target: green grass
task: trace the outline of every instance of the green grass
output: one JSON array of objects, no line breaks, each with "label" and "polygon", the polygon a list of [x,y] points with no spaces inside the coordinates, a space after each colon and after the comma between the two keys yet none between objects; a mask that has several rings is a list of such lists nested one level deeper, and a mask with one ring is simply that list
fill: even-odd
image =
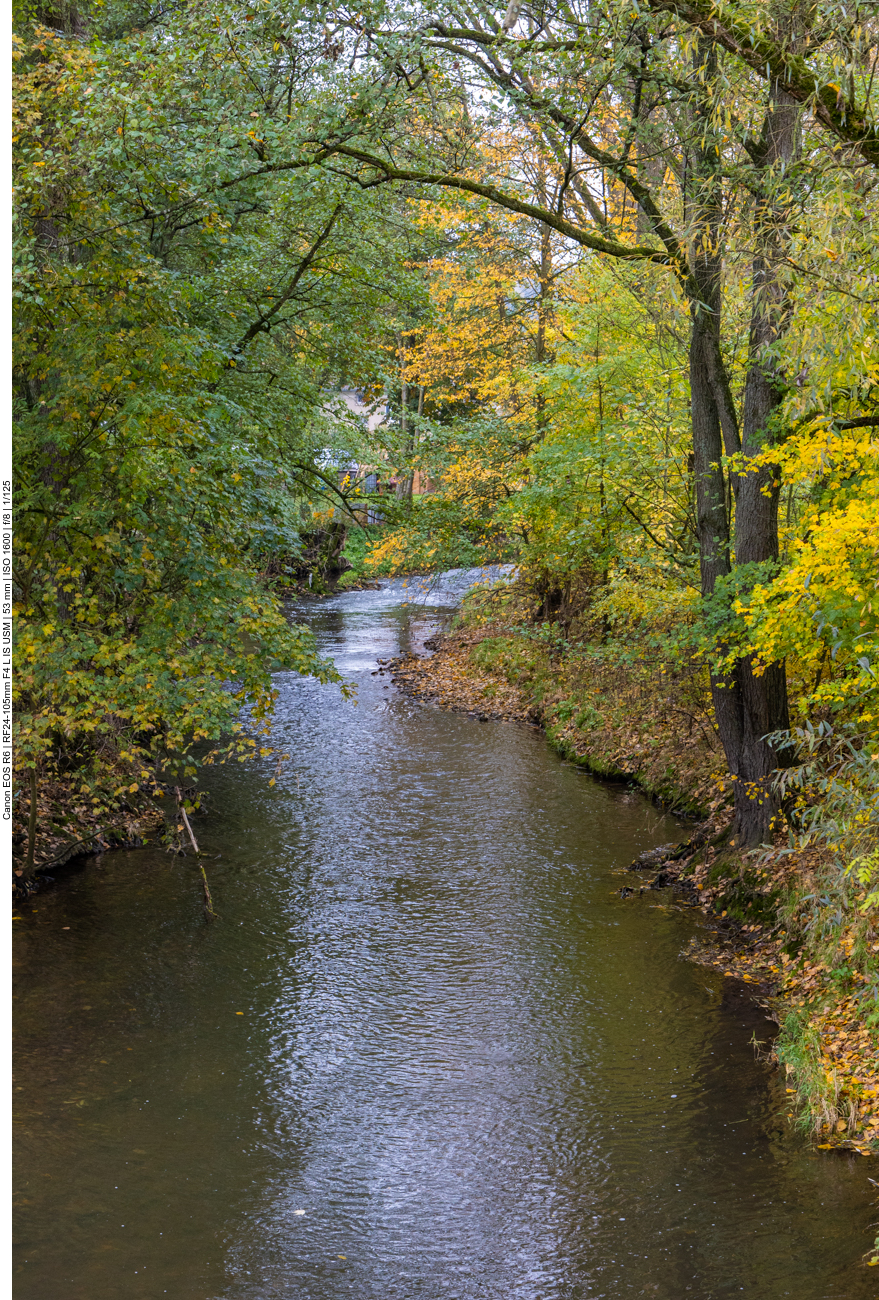
[{"label": "green grass", "polygon": [[340,576],[337,586],[342,589],[352,587],[371,579],[373,575],[366,573],[366,558],[371,548],[381,537],[386,530],[386,525],[372,525],[360,526],[353,523],[348,530],[342,554],[353,567]]}]

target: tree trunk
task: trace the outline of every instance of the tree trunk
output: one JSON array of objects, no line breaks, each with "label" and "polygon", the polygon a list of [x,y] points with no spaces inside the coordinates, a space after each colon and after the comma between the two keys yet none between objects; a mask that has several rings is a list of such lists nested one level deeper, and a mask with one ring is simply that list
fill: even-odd
[{"label": "tree trunk", "polygon": [[[770,86],[769,100],[757,159],[761,182],[754,209],[755,251],[752,274],[749,361],[743,405],[742,446],[744,465],[736,500],[736,566],[755,564],[778,559],[778,510],[781,475],[778,465],[768,464],[749,470],[747,464],[775,441],[773,418],[784,398],[784,381],[766,350],[784,331],[789,313],[786,293],[779,272],[788,214],[774,197],[772,190],[795,154],[798,130],[798,110],[795,102],[777,83]],[[776,804],[771,791],[771,773],[779,766],[780,756],[764,739],[767,734],[789,728],[788,699],[784,663],[772,663],[758,676],[749,657],[738,663],[742,716],[742,740],[736,792],[736,839],[742,844],[755,844],[767,839]]]},{"label": "tree trunk", "polygon": [[[729,427],[729,412],[723,412],[718,374],[723,368],[720,346],[722,279],[721,237],[723,193],[718,151],[711,140],[709,106],[705,101],[704,113],[696,112],[703,145],[694,153],[688,208],[692,229],[689,364],[697,532],[699,543],[701,590],[704,599],[713,595],[717,582],[731,573],[728,485],[723,466],[725,424]],[[717,727],[731,773],[737,776],[742,744],[742,714],[738,676],[721,676],[711,673],[711,691]],[[716,72],[716,54],[708,42],[702,41],[694,57],[695,67],[704,67],[710,84]]]},{"label": "tree trunk", "polygon": [[[413,449],[409,428],[409,390],[406,351],[406,337],[398,333],[397,337],[401,371],[401,419],[402,451],[408,461]],[[411,503],[413,486],[413,474],[411,470],[400,474],[395,493],[397,499]]]},{"label": "tree trunk", "polygon": [[[702,127],[702,145],[695,158],[692,206],[695,233],[691,261],[692,281],[690,355],[691,413],[702,595],[711,597],[718,580],[731,574],[730,517],[734,497],[736,567],[778,558],[778,470],[774,465],[725,477],[721,457],[742,451],[746,462],[762,451],[771,435],[771,417],[784,396],[778,377],[764,356],[766,346],[779,336],[784,303],[777,270],[782,221],[766,192],[757,199],[749,361],[744,401],[741,444],[730,386],[720,349],[722,194],[718,152],[712,141],[706,114]],[[718,731],[735,785],[734,839],[740,845],[751,846],[767,840],[776,806],[771,787],[771,774],[779,765],[779,756],[764,739],[767,734],[789,726],[784,664],[774,663],[758,674],[750,658],[745,658],[726,675],[711,674],[711,690]],[[758,163],[769,187],[778,164],[792,155],[796,129],[796,111],[775,87],[767,111]],[[711,77],[715,68],[713,51],[704,42],[696,57]]]}]

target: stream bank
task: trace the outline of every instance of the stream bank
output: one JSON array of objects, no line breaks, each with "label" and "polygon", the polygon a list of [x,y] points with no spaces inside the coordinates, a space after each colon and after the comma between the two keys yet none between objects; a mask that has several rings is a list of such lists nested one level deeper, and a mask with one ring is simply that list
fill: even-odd
[{"label": "stream bank", "polygon": [[[106,806],[95,812],[72,780],[41,780],[36,802],[36,823],[39,829],[29,861],[28,849],[31,814],[31,796],[26,788],[17,790],[12,814],[12,898],[16,904],[36,893],[52,881],[51,872],[65,867],[74,859],[96,855],[111,850],[133,849],[143,845],[160,832],[166,820],[154,799],[137,791],[115,799],[118,808],[108,813]],[[124,775],[131,781],[131,772]]]},{"label": "stream bank", "polygon": [[879,934],[857,918],[837,935],[836,952],[819,961],[804,953],[790,919],[797,900],[815,895],[829,868],[820,851],[788,852],[780,834],[773,849],[746,853],[729,844],[730,782],[710,716],[710,699],[696,672],[635,660],[627,665],[595,657],[577,671],[562,663],[549,636],[538,639],[506,623],[464,618],[463,623],[429,642],[430,657],[408,656],[387,665],[399,687],[420,701],[470,716],[539,725],[561,757],[593,774],[639,787],[668,811],[686,814],[695,824],[685,837],[634,860],[630,867],[644,882],[621,888],[623,899],[670,887],[688,905],[699,905],[712,919],[716,936],[692,940],[686,956],[744,982],[780,1027],[778,1037],[765,1049],[786,1075],[789,1119],[809,1131],[822,1149],[851,1149],[863,1155],[879,1155],[879,1007],[876,968]]}]

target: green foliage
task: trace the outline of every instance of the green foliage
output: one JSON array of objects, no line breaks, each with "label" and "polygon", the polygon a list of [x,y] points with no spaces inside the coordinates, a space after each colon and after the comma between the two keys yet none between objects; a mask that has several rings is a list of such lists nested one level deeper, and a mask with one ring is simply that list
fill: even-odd
[{"label": "green foliage", "polygon": [[527,688],[532,682],[538,669],[538,657],[531,646],[517,637],[489,637],[482,640],[471,653],[471,658],[477,668],[502,677],[511,684]]},{"label": "green foliage", "polygon": [[823,850],[820,871],[805,884],[795,883],[784,908],[790,934],[812,956],[833,963],[842,934],[848,932],[861,959],[857,969],[864,968],[867,939],[872,939],[879,898],[879,758],[851,724],[836,728],[825,722],[773,737],[780,749],[789,751],[793,761],[775,779],[790,830],[790,852],[815,847]]},{"label": "green foliage", "polygon": [[387,331],[386,315],[412,288],[403,242],[391,238],[376,199],[322,172],[253,175],[263,138],[293,139],[325,89],[311,74],[323,60],[320,37],[303,49],[298,82],[275,87],[270,104],[251,74],[284,22],[264,12],[260,32],[195,7],[142,28],[121,19],[111,39],[70,38],[23,20],[16,42],[15,266],[16,750],[18,764],[85,794],[92,805],[112,811],[124,791],[133,805],[167,769],[179,780],[222,752],[244,757],[260,748],[248,718],[260,725],[273,705],[272,671],[283,668],[338,681],[333,665],[317,656],[310,632],[292,624],[262,579],[268,556],[297,554],[303,501],[341,500],[332,466],[362,434],[326,388],[376,371]]},{"label": "green foliage", "polygon": [[490,509],[475,511],[469,495],[464,498],[455,494],[437,493],[416,500],[401,522],[385,530],[369,553],[366,571],[376,575],[390,575],[408,572],[427,573],[505,561],[511,558],[512,549],[501,533]]},{"label": "green foliage", "polygon": [[586,568],[596,575],[625,576],[681,587],[693,581],[696,554],[691,479],[687,469],[688,428],[686,406],[685,357],[673,324],[678,304],[652,273],[588,265],[568,283],[557,309],[559,333],[553,363],[545,366],[539,378],[547,430],[530,453],[523,487],[505,508],[527,541],[522,550],[523,563],[541,574],[545,582],[563,583]]},{"label": "green foliage", "polygon": [[338,588],[343,589],[353,587],[369,579],[367,563],[370,552],[382,535],[383,525],[355,525],[347,529],[343,553],[345,560],[352,567],[344,572],[338,582]]},{"label": "green foliage", "polygon": [[824,721],[817,726],[809,724],[792,732],[779,733],[773,738],[779,747],[792,752],[793,761],[778,773],[777,789],[786,802],[786,812],[792,828],[792,847],[803,848],[814,842],[825,844],[833,853],[850,858],[870,855],[879,837],[879,759],[851,724],[836,728]]}]

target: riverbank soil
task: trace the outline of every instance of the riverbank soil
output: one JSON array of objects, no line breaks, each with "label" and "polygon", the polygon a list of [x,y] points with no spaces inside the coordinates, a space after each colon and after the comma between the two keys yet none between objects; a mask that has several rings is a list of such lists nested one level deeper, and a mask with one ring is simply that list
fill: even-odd
[{"label": "riverbank soil", "polygon": [[[817,851],[790,853],[781,834],[772,848],[745,853],[729,845],[732,787],[713,725],[708,682],[698,668],[680,670],[646,658],[562,653],[549,636],[482,614],[427,644],[431,658],[405,657],[386,664],[396,684],[414,699],[474,716],[540,725],[560,755],[600,776],[633,782],[672,811],[690,816],[695,823],[683,842],[655,850],[632,862],[633,882],[620,889],[622,899],[650,889],[673,889],[680,904],[704,908],[716,925],[711,940],[693,942],[686,955],[745,983],[781,1029],[771,1045],[754,1044],[787,1072],[788,1118],[811,1131],[820,1146],[879,1155],[879,983],[877,979],[879,917],[861,912],[857,895],[842,907],[837,890],[832,917],[826,903],[828,878],[839,871]],[[815,942],[815,927],[821,925],[823,939]]]},{"label": "riverbank soil", "polygon": [[[144,796],[139,790],[120,792],[104,791],[101,798],[96,797],[92,787],[79,789],[79,780],[59,777],[53,780],[41,779],[38,785],[33,831],[33,847],[29,853],[32,827],[31,795],[26,785],[13,802],[12,839],[13,899],[35,892],[47,872],[63,866],[73,858],[98,853],[114,848],[133,848],[143,844],[164,825],[165,817],[152,798]],[[134,784],[128,771],[126,785]]]}]

